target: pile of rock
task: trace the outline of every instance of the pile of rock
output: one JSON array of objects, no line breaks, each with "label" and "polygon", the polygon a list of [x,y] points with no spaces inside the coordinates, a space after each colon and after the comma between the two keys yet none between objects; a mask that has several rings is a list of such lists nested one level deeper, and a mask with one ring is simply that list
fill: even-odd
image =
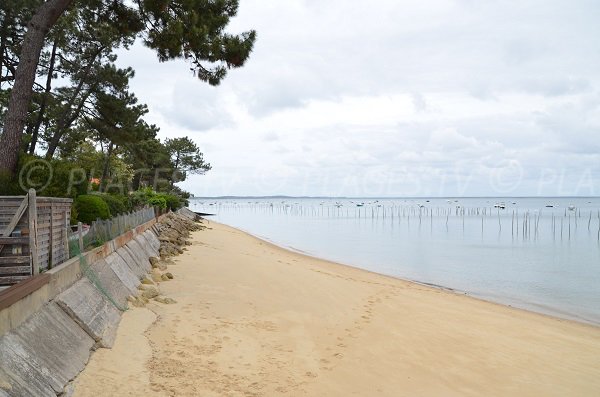
[{"label": "pile of rock", "polygon": [[160,246],[159,251],[160,257],[153,256],[149,258],[152,268],[152,272],[141,280],[141,284],[138,288],[141,292],[136,296],[130,296],[128,300],[133,306],[142,307],[151,300],[166,304],[177,303],[174,299],[162,296],[160,293],[159,284],[174,278],[173,274],[167,271],[169,265],[175,264],[169,257],[183,253],[186,245],[191,245],[188,239],[192,231],[201,230],[205,228],[199,221],[192,220],[185,216],[175,213],[169,213],[158,223],[153,226],[158,235]]},{"label": "pile of rock", "polygon": [[155,225],[158,232],[160,242],[161,242],[159,251],[161,258],[165,259],[169,257],[181,254],[184,250],[183,247],[191,244],[188,240],[190,232],[203,229],[203,225],[184,216],[176,213],[169,213],[160,222]]}]

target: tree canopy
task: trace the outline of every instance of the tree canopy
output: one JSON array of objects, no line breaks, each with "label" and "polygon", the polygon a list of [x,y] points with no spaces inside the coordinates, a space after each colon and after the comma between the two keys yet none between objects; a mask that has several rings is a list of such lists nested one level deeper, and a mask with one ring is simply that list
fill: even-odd
[{"label": "tree canopy", "polygon": [[146,123],[143,118],[148,110],[129,89],[129,81],[135,73],[131,68],[120,69],[115,65],[117,48],[129,48],[137,38],[156,52],[159,62],[185,58],[197,79],[217,86],[225,77],[229,69],[243,66],[251,53],[256,37],[254,30],[235,34],[228,33],[225,28],[238,11],[239,0],[4,0],[0,6],[0,171],[10,178],[15,176],[19,165],[27,158],[23,153],[36,155],[42,151],[47,160],[67,159],[77,155],[80,146],[85,144],[99,152],[97,167],[98,177],[105,181],[110,180],[115,159],[126,162],[132,168],[143,170],[132,177],[134,187],[144,185],[153,169],[175,168],[177,177],[164,176],[172,187],[189,173],[204,172],[210,169],[196,145],[186,137],[162,143],[156,137],[159,127]]}]

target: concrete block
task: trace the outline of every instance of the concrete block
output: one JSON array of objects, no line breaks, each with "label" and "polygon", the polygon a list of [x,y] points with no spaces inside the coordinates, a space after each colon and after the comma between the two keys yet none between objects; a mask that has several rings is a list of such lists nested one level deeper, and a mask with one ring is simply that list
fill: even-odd
[{"label": "concrete block", "polygon": [[113,270],[104,259],[102,259],[92,264],[92,275],[93,279],[88,276],[93,284],[95,284],[97,278],[100,286],[120,307],[125,308],[127,305],[127,298],[131,293],[130,289],[126,287]]},{"label": "concrete block", "polygon": [[150,256],[156,256],[157,254],[152,247],[150,243],[146,238],[144,234],[143,233],[136,236],[135,239],[142,248],[149,259]]},{"label": "concrete block", "polygon": [[129,242],[126,246],[131,250],[132,255],[134,255],[138,261],[138,262],[147,272],[151,271],[151,266],[149,262],[149,256],[138,242],[134,239]]},{"label": "concrete block", "polygon": [[[137,267],[141,270],[137,270],[145,275],[149,271],[147,270],[147,266],[144,259],[136,253],[134,251],[131,247],[132,246],[125,246],[121,248],[128,253],[130,258],[134,261],[136,267]],[[125,258],[125,255],[121,257]]]},{"label": "concrete block", "polygon": [[118,254],[114,253],[104,259],[121,281],[129,290],[132,295],[137,294],[137,287],[140,283],[140,281],[137,277]]},{"label": "concrete block", "polygon": [[147,241],[149,249],[152,254],[151,256],[158,256],[159,252],[159,246],[157,247],[154,240],[152,239],[153,233],[148,230],[141,235]]},{"label": "concrete block", "polygon": [[120,247],[116,252],[123,260],[137,277],[138,279],[142,279],[147,273],[144,268],[140,266],[132,256],[128,249],[125,247]]},{"label": "concrete block", "polygon": [[51,302],[18,327],[0,338],[0,357],[2,357],[2,376],[7,378],[12,390],[8,391],[3,387],[8,395],[23,396],[55,396],[63,391],[64,386],[78,374],[87,363],[94,340],[80,327],[55,303]]},{"label": "concrete block", "polygon": [[144,234],[146,238],[150,243],[155,252],[158,253],[160,248],[160,242],[156,234],[150,230],[147,230]]},{"label": "concrete block", "polygon": [[[56,397],[56,394],[52,388],[44,382],[40,383],[39,376],[30,376],[24,381],[20,376],[9,370],[9,366],[14,369],[13,361],[7,362],[15,359],[15,353],[11,351],[2,351],[2,366],[0,366],[0,397],[14,397],[31,396],[36,397],[41,396]],[[25,370],[29,372],[35,372],[35,369],[25,363],[19,358],[17,363],[20,370]]]},{"label": "concrete block", "polygon": [[117,328],[120,321],[120,311],[95,287],[90,282],[86,277],[77,282],[70,288],[65,291],[55,298],[55,302],[91,337],[102,347],[109,348],[113,346],[116,335]]}]

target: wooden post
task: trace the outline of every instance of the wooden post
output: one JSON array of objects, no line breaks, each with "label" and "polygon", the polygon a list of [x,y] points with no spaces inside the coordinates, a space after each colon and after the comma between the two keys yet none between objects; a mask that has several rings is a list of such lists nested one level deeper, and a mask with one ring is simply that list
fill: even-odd
[{"label": "wooden post", "polygon": [[84,253],[83,237],[82,222],[78,222],[77,226],[78,234],[78,242],[80,253]]},{"label": "wooden post", "polygon": [[51,269],[55,260],[54,243],[54,206],[52,202],[49,203],[50,207],[50,231],[49,235],[48,260],[48,269]]},{"label": "wooden post", "polygon": [[63,261],[67,261],[70,257],[69,235],[70,225],[70,211],[66,211],[68,207],[64,206],[63,206],[61,212],[65,219],[64,220],[64,229],[63,227],[64,235],[64,241],[65,253],[63,258],[62,259]]},{"label": "wooden post", "polygon": [[28,193],[28,208],[29,238],[30,244],[29,244],[31,260],[32,271],[32,275],[37,275],[39,272],[39,261],[37,245],[37,207],[36,192],[34,189],[30,189]]}]

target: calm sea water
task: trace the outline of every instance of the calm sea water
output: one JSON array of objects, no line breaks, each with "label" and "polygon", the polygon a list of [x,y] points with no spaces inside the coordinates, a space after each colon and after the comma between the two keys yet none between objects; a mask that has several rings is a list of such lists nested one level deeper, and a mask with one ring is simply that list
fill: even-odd
[{"label": "calm sea water", "polygon": [[216,214],[212,219],[243,230],[272,242],[316,256],[388,275],[449,288],[492,301],[600,325],[600,198],[512,198],[326,199],[273,199],[193,199],[190,204],[191,210]]}]

